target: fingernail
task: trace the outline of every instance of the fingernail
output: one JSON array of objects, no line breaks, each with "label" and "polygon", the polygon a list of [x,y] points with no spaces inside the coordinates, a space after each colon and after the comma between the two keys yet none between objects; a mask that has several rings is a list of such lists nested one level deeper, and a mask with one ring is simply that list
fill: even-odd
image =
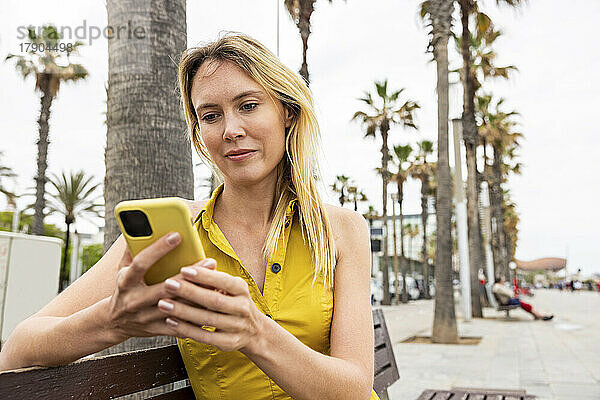
[{"label": "fingernail", "polygon": [[205,258],[207,259],[203,259],[200,263],[200,266],[205,267],[211,266],[215,264],[216,264],[215,260],[210,258]]},{"label": "fingernail", "polygon": [[169,289],[176,290],[180,288],[180,283],[175,280],[171,279],[167,279],[165,282],[166,285]]},{"label": "fingernail", "polygon": [[161,299],[160,301],[159,299],[158,306],[161,308],[169,311],[173,310],[174,306],[173,304],[167,301]]},{"label": "fingernail", "polygon": [[171,245],[173,245],[177,244],[180,240],[180,235],[178,232],[174,232],[170,234],[169,234],[167,238],[167,243]]},{"label": "fingernail", "polygon": [[195,268],[188,267],[184,267],[180,270],[182,274],[190,276],[194,276],[197,275],[197,272]]},{"label": "fingernail", "polygon": [[167,324],[173,327],[174,327],[178,326],[178,322],[175,321],[169,318],[166,318],[165,321]]}]

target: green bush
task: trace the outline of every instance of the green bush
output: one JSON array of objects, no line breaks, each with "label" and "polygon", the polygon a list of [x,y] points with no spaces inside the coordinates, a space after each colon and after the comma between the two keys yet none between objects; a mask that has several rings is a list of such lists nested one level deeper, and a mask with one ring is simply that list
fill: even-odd
[{"label": "green bush", "polygon": [[82,247],[81,257],[82,263],[82,274],[89,270],[93,265],[99,261],[102,256],[102,252],[103,246],[102,244],[93,244]]}]

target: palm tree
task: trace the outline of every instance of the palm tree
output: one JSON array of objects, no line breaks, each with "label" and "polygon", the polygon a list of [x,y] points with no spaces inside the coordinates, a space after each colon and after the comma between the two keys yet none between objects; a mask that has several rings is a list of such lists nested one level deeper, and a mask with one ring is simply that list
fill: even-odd
[{"label": "palm tree", "polygon": [[[307,63],[307,57],[308,39],[311,32],[310,28],[311,28],[310,18],[314,10],[314,4],[317,0],[284,0],[285,6],[290,16],[298,28],[301,38],[303,46],[303,59],[301,68],[299,72],[301,76],[305,79],[306,83],[309,84],[309,75]],[[329,0],[330,4],[333,0]]]},{"label": "palm tree", "polygon": [[448,80],[448,40],[451,34],[452,13],[454,8],[453,0],[428,0],[421,4],[421,15],[423,19],[427,18],[428,24],[431,28],[429,48],[433,50],[433,56],[437,66],[438,124],[438,133],[436,214],[437,237],[436,246],[436,289],[434,319],[432,333],[432,343],[458,343],[458,336],[454,304],[454,298],[452,282],[452,273],[451,200],[451,184],[449,163],[448,140],[449,85]]},{"label": "palm tree", "polygon": [[[7,198],[9,202],[13,201],[16,195],[14,193],[7,189],[3,181],[4,178],[13,178],[17,176],[11,168],[1,163],[0,161],[0,193],[4,194]],[[3,158],[4,152],[0,152],[0,160]]]},{"label": "palm tree", "polygon": [[423,269],[424,283],[425,281],[424,290],[425,298],[429,299],[429,265],[427,259],[427,230],[428,208],[428,201],[430,194],[430,182],[433,172],[431,166],[427,161],[427,156],[433,153],[434,149],[433,142],[426,140],[418,142],[419,154],[417,158],[411,165],[408,170],[411,177],[418,179],[421,183],[421,204],[422,234],[423,240],[422,249]]},{"label": "palm tree", "polygon": [[358,211],[358,202],[363,202],[368,201],[368,197],[366,195],[363,191],[358,189],[358,187],[354,184],[350,185],[347,189],[348,191],[348,200],[354,204],[354,211]]},{"label": "palm tree", "polygon": [[349,183],[349,177],[344,175],[337,175],[335,181],[330,187],[335,193],[339,193],[338,201],[339,201],[341,208],[344,204],[348,199],[348,195],[345,193],[348,189]]},{"label": "palm tree", "polygon": [[514,112],[503,112],[499,110],[505,99],[501,98],[495,101],[491,95],[481,95],[476,97],[476,103],[477,119],[479,132],[485,144],[490,144],[493,151],[493,162],[490,167],[485,157],[486,177],[490,190],[490,205],[493,223],[492,236],[492,246],[494,254],[494,266],[497,274],[508,276],[508,248],[504,231],[504,217],[502,207],[504,202],[501,185],[505,182],[508,171],[520,173],[520,162],[512,165],[506,163],[504,158],[514,159],[516,150],[519,146],[519,140],[523,134],[513,131],[515,123],[510,118],[518,113]]},{"label": "palm tree", "polygon": [[[11,230],[17,233],[19,225],[19,212],[17,208],[16,200],[18,196],[7,188],[3,182],[4,178],[15,178],[17,175],[13,172],[12,168],[5,165],[0,162],[0,192],[6,196],[8,208],[13,210],[13,215],[12,217]],[[3,156],[3,152],[0,151],[0,160]]]},{"label": "palm tree", "polygon": [[518,225],[520,221],[519,215],[516,209],[515,203],[511,201],[509,191],[504,191],[503,193],[504,202],[503,206],[504,222],[504,229],[506,236],[506,240],[507,252],[509,260],[514,259],[515,252],[518,239]]},{"label": "palm tree", "polygon": [[[402,297],[401,299],[403,303],[407,303],[408,301],[406,281],[407,271],[407,263],[405,258],[404,245],[403,209],[402,207],[403,199],[403,187],[404,183],[408,177],[408,172],[403,166],[403,164],[407,163],[412,153],[412,146],[408,145],[402,145],[394,146],[393,151],[393,157],[394,163],[398,168],[396,173],[390,179],[397,184],[397,200],[399,207],[400,245],[400,256],[401,268],[403,279]],[[397,283],[398,281],[397,272],[395,278]],[[396,292],[398,291],[396,287]]]},{"label": "palm tree", "polygon": [[[363,217],[367,220],[369,227],[369,233],[371,234],[372,227],[372,223],[374,219],[379,219],[379,217],[376,210],[375,210],[374,206],[369,204],[367,212],[363,214]],[[372,270],[373,260],[373,249],[371,249],[371,268]]]},{"label": "palm tree", "polygon": [[[61,43],[61,36],[53,25],[47,25],[42,28],[41,34],[37,35],[33,28],[28,28],[28,39],[32,46],[32,50],[28,51],[26,55],[9,54],[5,60],[14,59],[16,68],[25,80],[29,75],[35,75],[35,89],[41,92],[41,105],[38,123],[39,130],[37,167],[35,213],[33,231],[34,235],[42,235],[45,229],[43,224],[45,203],[45,192],[47,161],[49,123],[52,101],[57,96],[61,82],[75,82],[85,79],[88,75],[87,70],[80,64],[70,63],[69,55],[77,53],[81,42],[77,42],[70,44]],[[43,52],[33,50],[33,44],[37,50],[44,48]],[[50,49],[64,49],[67,51],[52,50]],[[66,62],[62,61],[66,58]]]},{"label": "palm tree", "polygon": [[[460,7],[461,14],[462,34],[460,40],[461,53],[463,60],[463,65],[461,77],[464,90],[463,113],[462,117],[463,135],[466,150],[467,172],[467,203],[468,225],[471,271],[471,296],[473,317],[482,317],[482,311],[479,296],[479,285],[477,277],[480,268],[484,264],[480,217],[478,209],[479,201],[479,192],[477,182],[477,159],[476,150],[479,143],[475,118],[475,111],[474,104],[475,94],[478,88],[476,76],[472,67],[473,60],[472,53],[472,38],[470,26],[470,17],[474,16],[478,37],[494,37],[492,23],[488,16],[479,11],[477,0],[457,0]],[[497,0],[497,4],[504,3],[513,7],[518,6],[523,0]],[[482,68],[486,64],[480,63]]]},{"label": "palm tree", "polygon": [[[414,121],[414,116],[415,110],[421,107],[415,101],[407,100],[400,106],[398,106],[398,100],[404,90],[403,88],[388,94],[388,80],[381,82],[375,82],[376,92],[377,97],[375,100],[370,92],[365,92],[365,96],[359,99],[367,105],[368,112],[358,111],[355,113],[352,119],[361,121],[366,129],[365,137],[375,137],[378,129],[382,139],[382,146],[381,150],[382,156],[381,172],[382,176],[383,190],[382,196],[383,204],[382,215],[383,223],[387,228],[387,188],[390,177],[388,168],[389,158],[388,137],[390,128],[394,125],[400,125],[406,128],[418,129]],[[387,262],[388,252],[388,241],[384,239],[383,246],[383,261],[384,298],[382,304],[390,305],[389,284],[389,275]]]},{"label": "palm tree", "polygon": [[[186,0],[170,1],[167,14],[161,2],[124,2],[117,0],[107,0],[108,26],[127,26],[129,20],[139,20],[139,15],[151,29],[146,31],[143,38],[126,40],[114,38],[108,41],[107,141],[105,155],[106,171],[104,189],[106,209],[112,211],[119,200],[175,196],[192,199],[194,189],[191,147],[186,136],[187,126],[181,110],[180,100],[174,94],[173,88],[177,81],[177,63],[173,62],[187,48],[186,29]],[[132,338],[101,353],[109,354],[175,343],[171,336],[148,338]],[[108,249],[120,234],[113,212],[107,212],[105,219],[104,252]]]},{"label": "palm tree", "polygon": [[67,258],[70,242],[70,226],[75,223],[77,218],[96,217],[102,217],[102,211],[103,205],[95,202],[103,195],[96,192],[100,185],[99,183],[93,183],[94,177],[88,175],[82,170],[75,173],[71,172],[67,176],[63,170],[60,176],[54,174],[49,180],[55,193],[50,192],[50,197],[48,201],[49,214],[58,213],[64,216],[66,227],[65,242],[63,256],[60,273],[59,293],[68,285],[67,262]]}]

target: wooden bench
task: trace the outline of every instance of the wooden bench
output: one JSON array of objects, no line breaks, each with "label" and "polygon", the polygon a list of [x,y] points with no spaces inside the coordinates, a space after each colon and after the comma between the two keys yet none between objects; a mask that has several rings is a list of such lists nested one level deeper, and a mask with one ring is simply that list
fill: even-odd
[{"label": "wooden bench", "polygon": [[505,311],[506,313],[505,318],[508,319],[510,318],[510,310],[521,307],[517,305],[502,305],[498,297],[492,290],[490,285],[486,285],[486,290],[487,296],[491,306],[496,308],[497,311]]},{"label": "wooden bench", "polygon": [[496,311],[505,311],[506,313],[505,318],[508,319],[510,318],[509,311],[516,308],[520,308],[520,306],[516,305],[501,305],[499,304],[496,309],[498,310]]},{"label": "wooden bench", "polygon": [[449,391],[443,390],[433,390],[429,389],[424,391],[417,400],[534,400],[538,398],[533,395],[527,395],[525,391],[481,389],[456,388]]},{"label": "wooden bench", "polygon": [[[33,367],[14,370],[0,373],[0,399],[43,399],[47,400],[60,399],[109,399],[175,383],[174,388],[163,394],[145,394],[140,398],[164,400],[187,400],[195,398],[176,344],[163,347],[85,359],[61,367]],[[387,388],[399,379],[399,375],[382,309],[374,309],[373,313],[375,342],[374,353],[374,389],[382,399],[387,399]]]},{"label": "wooden bench", "polygon": [[505,318],[507,319],[511,318],[509,314],[512,309],[520,308],[520,306],[518,305],[505,305],[501,304],[500,300],[496,294],[494,292],[494,298],[496,301],[497,305],[496,309],[498,310],[496,311],[505,311],[506,313]]}]

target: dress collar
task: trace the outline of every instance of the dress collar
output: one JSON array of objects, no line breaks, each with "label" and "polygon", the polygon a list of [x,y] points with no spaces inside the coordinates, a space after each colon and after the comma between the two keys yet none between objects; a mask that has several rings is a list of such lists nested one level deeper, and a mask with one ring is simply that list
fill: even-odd
[{"label": "dress collar", "polygon": [[[207,201],[194,221],[195,225],[199,220],[204,228],[204,229],[208,231],[210,226],[213,221],[214,206],[217,198],[223,190],[224,186],[224,183],[221,183],[213,192],[209,200]],[[290,219],[297,208],[298,199],[295,196],[288,204],[286,211],[286,218]]]}]

